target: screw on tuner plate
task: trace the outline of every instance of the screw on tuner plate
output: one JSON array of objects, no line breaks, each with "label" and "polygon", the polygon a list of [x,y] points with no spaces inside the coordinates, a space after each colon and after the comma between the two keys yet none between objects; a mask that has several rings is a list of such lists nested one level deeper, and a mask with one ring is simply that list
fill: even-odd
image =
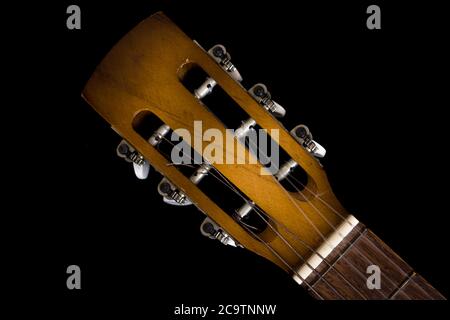
[{"label": "screw on tuner plate", "polygon": [[230,235],[223,230],[214,222],[208,217],[206,217],[202,223],[200,227],[201,234],[211,239],[215,239],[221,242],[222,244],[231,246],[236,247],[243,247],[239,243],[234,240]]},{"label": "screw on tuner plate", "polygon": [[301,124],[293,128],[290,132],[293,137],[309,152],[313,155],[318,158],[322,158],[325,156],[326,152],[325,148],[318,143],[319,142],[314,141],[311,133],[307,126]]}]

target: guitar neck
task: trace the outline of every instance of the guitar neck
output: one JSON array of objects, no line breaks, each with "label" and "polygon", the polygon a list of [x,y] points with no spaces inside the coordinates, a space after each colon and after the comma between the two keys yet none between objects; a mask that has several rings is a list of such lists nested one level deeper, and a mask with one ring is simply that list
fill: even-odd
[{"label": "guitar neck", "polygon": [[[330,300],[353,299],[361,300],[370,299],[416,300],[443,300],[447,299],[433,287],[422,277],[418,274],[401,258],[370,230],[360,222],[330,254],[302,284],[315,298]],[[377,285],[376,278],[379,274],[379,281]]]}]

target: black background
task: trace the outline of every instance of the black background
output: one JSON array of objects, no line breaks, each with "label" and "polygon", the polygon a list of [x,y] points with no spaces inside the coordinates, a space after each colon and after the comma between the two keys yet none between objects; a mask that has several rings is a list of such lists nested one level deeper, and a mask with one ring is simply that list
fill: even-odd
[{"label": "black background", "polygon": [[[149,181],[137,181],[129,165],[115,156],[115,148],[120,139],[98,115],[80,97],[82,88],[101,59],[119,39],[140,21],[161,9],[191,37],[207,48],[217,43],[225,44],[243,77],[246,88],[256,82],[265,82],[274,97],[288,110],[283,122],[288,129],[299,123],[306,123],[328,152],[323,162],[335,192],[346,208],[367,225],[442,293],[448,295],[446,264],[442,260],[447,251],[447,225],[443,222],[449,210],[444,207],[448,188],[442,186],[447,174],[447,132],[448,83],[444,71],[446,34],[444,30],[443,8],[429,2],[392,1],[358,2],[336,1],[208,2],[198,1],[130,1],[64,1],[20,6],[8,12],[15,22],[10,23],[12,46],[6,51],[22,63],[5,62],[5,68],[16,68],[12,78],[14,86],[9,94],[14,112],[14,141],[7,153],[10,160],[5,170],[15,174],[9,185],[14,208],[10,215],[13,225],[18,227],[7,247],[15,254],[7,263],[21,273],[14,280],[18,293],[47,298],[51,306],[62,306],[72,312],[89,306],[105,312],[120,308],[169,315],[176,304],[279,303],[279,316],[298,315],[314,312],[324,315],[348,311],[353,304],[320,304],[314,301],[281,270],[247,251],[223,246],[200,235],[198,228],[203,216],[194,208],[176,208],[165,205],[155,190],[160,176],[152,170]],[[82,291],[69,291],[66,287],[66,267],[72,264],[80,265],[82,272]],[[71,4],[81,5],[82,30],[66,30],[66,7]],[[366,7],[377,3],[382,9],[382,30],[366,29]],[[419,303],[414,305],[396,304],[400,312],[412,311],[416,305],[435,311],[440,305]],[[388,306],[373,308],[375,304],[364,307],[381,314]],[[22,170],[14,169],[18,159]]]}]

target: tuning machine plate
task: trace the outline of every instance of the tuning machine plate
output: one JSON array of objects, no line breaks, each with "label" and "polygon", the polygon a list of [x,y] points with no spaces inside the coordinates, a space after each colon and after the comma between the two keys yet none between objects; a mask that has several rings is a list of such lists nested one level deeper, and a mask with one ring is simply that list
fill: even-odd
[{"label": "tuning machine plate", "polygon": [[276,117],[281,118],[285,116],[286,110],[279,104],[272,99],[270,93],[265,85],[261,83],[257,83],[248,90],[248,91],[252,97],[268,111]]},{"label": "tuning machine plate", "polygon": [[116,152],[119,157],[124,159],[124,160],[133,164],[134,173],[138,179],[146,179],[149,173],[150,167],[149,163],[145,160],[143,156],[139,153],[129,144],[123,139],[116,148]]},{"label": "tuning machine plate", "polygon": [[292,129],[290,132],[293,137],[309,152],[313,155],[318,158],[323,158],[326,153],[326,149],[317,142],[313,140],[312,134],[309,129],[306,125],[300,124]]},{"label": "tuning machine plate", "polygon": [[231,57],[224,46],[220,44],[217,44],[208,50],[208,52],[224,70],[228,72],[232,78],[239,82],[243,81],[242,77],[237,69],[231,62]]},{"label": "tuning machine plate", "polygon": [[192,204],[192,203],[187,196],[167,179],[164,177],[158,185],[157,189],[159,194],[163,197],[163,201],[168,204],[178,206],[187,206]]},{"label": "tuning machine plate", "polygon": [[234,239],[212,220],[208,217],[206,217],[202,223],[200,227],[200,230],[201,234],[211,239],[215,239],[221,242],[222,244],[231,246],[236,247],[243,247],[239,243],[234,240]]},{"label": "tuning machine plate", "polygon": [[[150,165],[146,159],[129,144],[126,140],[122,140],[116,148],[116,152],[119,157],[124,159],[125,161],[133,163],[134,172],[137,178],[142,180],[147,178],[150,170]],[[170,130],[169,126],[164,124],[159,127],[152,135],[147,141],[153,146],[158,145],[167,134]]]},{"label": "tuning machine plate", "polygon": [[[219,43],[211,48],[207,51],[210,56],[235,80],[239,82],[243,80],[241,75],[235,66],[231,62],[231,57],[224,46]],[[213,90],[217,83],[213,78],[209,77],[193,92],[198,99],[202,99],[206,96],[210,94]]]}]

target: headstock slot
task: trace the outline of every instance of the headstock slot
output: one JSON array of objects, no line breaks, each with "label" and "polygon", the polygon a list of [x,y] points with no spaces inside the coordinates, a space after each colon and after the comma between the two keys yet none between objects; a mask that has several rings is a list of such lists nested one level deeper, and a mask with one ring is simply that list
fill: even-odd
[{"label": "headstock slot", "polygon": [[[207,174],[208,178],[200,181],[197,186],[206,196],[216,204],[233,219],[237,219],[236,211],[246,201],[252,201],[241,190],[222,175],[212,166],[211,171]],[[205,163],[205,159],[181,137],[176,134],[172,129],[169,129],[167,134],[157,145],[157,149],[162,156],[167,160],[167,165],[172,165],[188,179],[200,166],[200,164],[194,164],[194,159],[201,159],[200,163]],[[263,241],[271,241],[275,235],[273,230],[268,230],[267,224],[270,223],[270,218],[259,208],[255,205],[255,209],[242,220],[237,222],[252,228],[256,234],[260,236]],[[138,113],[134,118],[132,124],[133,128],[143,139],[148,140],[157,129],[164,124],[162,120],[152,112],[146,110]],[[183,154],[181,162],[173,163],[172,152]],[[274,224],[271,228],[277,228]]]},{"label": "headstock slot", "polygon": [[[243,121],[249,119],[250,115],[233,99],[229,95],[218,83],[214,88],[213,92],[203,98],[200,103],[209,111],[228,129],[236,129],[241,125]],[[262,138],[258,133],[264,130],[257,122],[253,126],[255,139],[251,140],[248,135],[242,142],[248,150],[252,150],[259,151],[260,141],[264,142],[265,151],[258,152],[254,153],[258,161],[267,168],[272,167],[272,171],[276,172],[280,168],[282,164],[291,159],[287,152],[268,133]],[[281,181],[281,185],[289,192],[294,193],[302,193],[295,196],[299,201],[307,201],[311,196],[313,192],[309,192],[316,189],[314,182],[309,180],[308,175],[301,166],[296,166],[291,175],[290,179]],[[213,78],[200,66],[194,62],[186,62],[177,71],[180,81],[189,92],[195,97],[194,92],[203,82],[207,78]],[[274,152],[278,152],[277,161],[270,161]],[[310,191],[304,190],[306,186]],[[271,132],[265,129],[265,132],[269,133]],[[277,146],[273,150],[271,146]]]},{"label": "headstock slot", "polygon": [[[208,179],[203,179],[198,185],[199,189],[201,190],[225,212],[240,224],[244,224],[249,227],[265,241],[269,242],[274,239],[275,235],[272,229],[268,227],[268,223],[272,223],[272,228],[277,229],[277,227],[263,211],[256,204],[253,210],[240,221],[236,212],[244,203],[252,201],[239,188],[219,173],[213,168]],[[255,240],[260,241],[260,239]]]},{"label": "headstock slot", "polygon": [[[164,122],[155,114],[147,110],[145,110],[138,113],[134,118],[132,122],[132,127],[141,137],[147,141],[152,135]],[[167,161],[166,165],[172,165],[171,153],[173,149],[175,144],[183,144],[185,149],[190,149],[189,157],[194,156],[196,151],[190,148],[189,144],[183,141],[182,137],[178,137],[171,128],[169,130],[165,137],[161,139],[161,142],[157,145],[156,149]],[[188,177],[195,171],[194,166],[177,165],[173,166],[185,176]],[[177,142],[172,142],[171,138],[173,135],[177,137]]]},{"label": "headstock slot", "polygon": [[132,121],[132,127],[143,139],[148,140],[152,135],[160,126],[165,123],[156,115],[150,111],[144,110],[135,115]]}]

